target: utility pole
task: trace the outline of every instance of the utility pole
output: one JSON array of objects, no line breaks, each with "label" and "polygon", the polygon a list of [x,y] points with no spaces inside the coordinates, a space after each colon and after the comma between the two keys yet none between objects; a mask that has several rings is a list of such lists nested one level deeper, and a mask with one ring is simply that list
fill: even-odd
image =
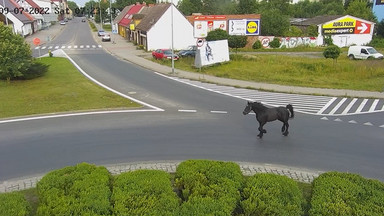
[{"label": "utility pole", "polygon": [[5,5],[5,0],[3,0],[3,10],[5,14],[6,23],[7,27],[9,25],[8,22],[8,17],[7,16],[8,12],[5,12],[5,10],[7,7]]},{"label": "utility pole", "polygon": [[175,74],[174,65],[174,28],[173,23],[174,25],[173,20],[173,0],[171,2],[171,38],[172,42],[171,46],[172,54],[172,74]]}]

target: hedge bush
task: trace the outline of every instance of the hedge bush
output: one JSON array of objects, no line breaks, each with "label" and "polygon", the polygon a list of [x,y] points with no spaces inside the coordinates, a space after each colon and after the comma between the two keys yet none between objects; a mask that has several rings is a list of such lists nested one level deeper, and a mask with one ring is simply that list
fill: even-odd
[{"label": "hedge bush", "polygon": [[148,215],[165,216],[178,215],[179,206],[181,201],[173,190],[170,179],[170,174],[163,171],[155,170],[139,170],[132,172],[124,173],[116,177],[113,187],[112,204],[113,202],[113,215],[119,216],[122,215]]},{"label": "hedge bush", "polygon": [[91,215],[95,216],[100,215],[110,215],[111,211],[110,199],[111,193],[111,175],[105,167],[98,167],[84,163],[82,163],[75,166],[68,167],[48,173],[38,182],[37,187],[40,203],[37,210],[37,215]]},{"label": "hedge bush", "polygon": [[287,177],[273,174],[257,174],[247,179],[242,195],[241,207],[242,207],[244,215],[283,215],[287,216],[294,215],[303,215],[303,205],[305,202],[301,191],[295,181]]},{"label": "hedge bush", "polygon": [[313,181],[313,192],[311,202],[311,208],[308,214],[312,216],[323,215],[343,216],[346,215],[352,216],[357,215],[366,215],[375,216],[384,215],[384,184],[376,180],[372,180],[366,179],[357,174],[353,174],[333,172],[329,172],[321,175]]},{"label": "hedge bush", "polygon": [[[231,162],[226,162],[202,160],[188,160],[179,164],[176,170],[175,177],[175,182],[176,186],[181,192],[181,196],[185,201],[181,208],[181,212],[185,213],[190,212],[197,212],[203,209],[206,215],[231,215],[236,209],[240,200],[240,191],[243,185],[243,176],[239,166],[235,163]],[[202,206],[204,200],[208,202]]]},{"label": "hedge bush", "polygon": [[24,195],[18,192],[13,192],[11,193],[6,193],[0,194],[0,216],[26,216],[30,215],[31,207],[30,205],[25,198]]}]

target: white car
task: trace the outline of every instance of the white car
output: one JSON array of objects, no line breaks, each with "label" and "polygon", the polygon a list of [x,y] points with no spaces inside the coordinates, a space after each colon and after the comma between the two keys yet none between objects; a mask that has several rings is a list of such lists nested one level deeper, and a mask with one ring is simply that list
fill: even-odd
[{"label": "white car", "polygon": [[66,23],[63,19],[60,23],[60,25],[66,25]]},{"label": "white car", "polygon": [[102,42],[111,41],[111,38],[109,34],[104,34],[102,38]]},{"label": "white car", "polygon": [[384,59],[383,54],[382,54],[376,51],[373,47],[365,46],[350,46],[347,55],[349,59]]}]

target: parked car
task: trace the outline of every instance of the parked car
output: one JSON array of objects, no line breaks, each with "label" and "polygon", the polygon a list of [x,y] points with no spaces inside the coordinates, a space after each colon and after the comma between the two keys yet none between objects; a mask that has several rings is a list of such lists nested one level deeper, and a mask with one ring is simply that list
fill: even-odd
[{"label": "parked car", "polygon": [[376,51],[373,47],[365,46],[350,46],[348,50],[348,54],[347,54],[349,59],[382,59],[384,58],[383,54],[380,53]]},{"label": "parked car", "polygon": [[[152,52],[152,54],[153,58],[158,59],[172,59],[172,50],[170,49],[158,49]],[[179,58],[180,57],[176,54],[173,54],[173,58],[174,60],[178,60]]]},{"label": "parked car", "polygon": [[197,47],[198,46],[192,45],[191,46],[187,46],[189,47],[183,50],[180,50],[178,54],[181,57],[194,57],[196,53]]},{"label": "parked car", "polygon": [[86,22],[86,19],[84,18],[83,17],[82,22]]},{"label": "parked car", "polygon": [[109,41],[107,42],[111,41],[111,38],[109,34],[104,34],[102,37],[102,42],[106,42]]},{"label": "parked car", "polygon": [[66,23],[63,19],[60,23],[60,25],[66,25]]},{"label": "parked car", "polygon": [[98,34],[99,38],[100,36],[104,36],[105,32],[104,30],[98,30]]}]

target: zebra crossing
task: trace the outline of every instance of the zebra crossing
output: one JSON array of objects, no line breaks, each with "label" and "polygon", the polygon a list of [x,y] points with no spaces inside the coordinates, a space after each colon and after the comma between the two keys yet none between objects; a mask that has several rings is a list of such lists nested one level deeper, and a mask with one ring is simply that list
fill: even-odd
[{"label": "zebra crossing", "polygon": [[225,95],[252,101],[259,101],[270,106],[286,106],[287,104],[291,104],[295,107],[295,111],[308,114],[327,116],[340,116],[378,112],[384,112],[384,99],[369,99],[355,98],[339,97],[323,96],[305,95],[259,91],[259,90],[237,88],[228,86],[224,86],[179,78],[171,78],[177,81],[200,88]]},{"label": "zebra crossing", "polygon": [[35,50],[48,50],[65,49],[71,50],[86,49],[99,49],[103,47],[100,45],[96,45],[92,44],[94,45],[51,45],[39,46],[35,47]]}]

